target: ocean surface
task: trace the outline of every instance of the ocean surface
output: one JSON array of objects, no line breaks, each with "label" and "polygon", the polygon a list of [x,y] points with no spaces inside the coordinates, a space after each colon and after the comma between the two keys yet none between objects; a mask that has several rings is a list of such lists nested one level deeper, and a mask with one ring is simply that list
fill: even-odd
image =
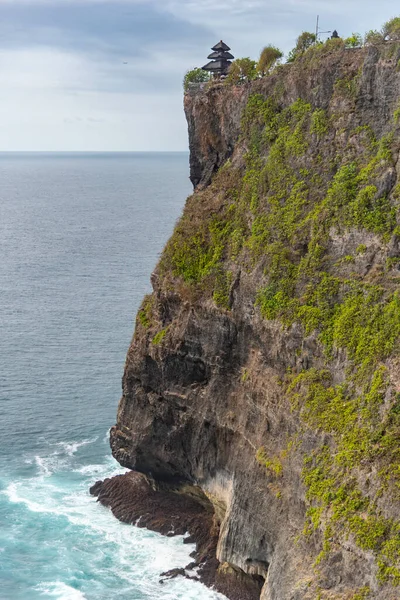
[{"label": "ocean surface", "polygon": [[183,544],[183,538],[168,538],[120,523],[87,492],[95,481],[124,471],[111,457],[107,433],[115,420],[125,356],[133,330],[135,315],[144,294],[150,291],[149,277],[191,190],[187,154],[0,154],[0,596],[0,600],[74,599],[103,600],[208,600],[223,598],[198,583],[179,578],[160,585],[160,572],[188,564],[193,546]]}]

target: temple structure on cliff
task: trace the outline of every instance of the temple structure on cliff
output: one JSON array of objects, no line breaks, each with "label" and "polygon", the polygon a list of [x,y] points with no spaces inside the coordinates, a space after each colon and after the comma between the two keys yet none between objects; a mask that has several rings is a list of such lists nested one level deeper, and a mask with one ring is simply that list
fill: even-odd
[{"label": "temple structure on cliff", "polygon": [[212,60],[201,68],[204,70],[211,72],[214,76],[219,77],[227,74],[232,61],[235,57],[229,52],[230,48],[222,40],[212,47],[212,52],[207,58]]}]

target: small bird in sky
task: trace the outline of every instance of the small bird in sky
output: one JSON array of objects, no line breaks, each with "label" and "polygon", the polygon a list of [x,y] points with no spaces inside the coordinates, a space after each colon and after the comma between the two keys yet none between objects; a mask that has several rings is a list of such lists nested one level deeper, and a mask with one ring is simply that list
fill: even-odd
[{"label": "small bird in sky", "polygon": [[125,65],[129,63],[124,61],[123,64],[125,64]]}]

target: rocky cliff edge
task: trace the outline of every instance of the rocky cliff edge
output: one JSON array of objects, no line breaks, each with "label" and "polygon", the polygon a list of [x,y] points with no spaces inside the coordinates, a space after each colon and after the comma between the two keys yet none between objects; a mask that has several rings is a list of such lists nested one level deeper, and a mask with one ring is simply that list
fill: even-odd
[{"label": "rocky cliff edge", "polygon": [[251,596],[267,600],[392,600],[400,597],[400,359],[399,348],[400,326],[400,179],[400,46],[389,43],[356,50],[330,47],[315,48],[293,64],[278,67],[271,76],[235,88],[220,84],[185,95],[185,110],[189,126],[191,178],[195,189],[152,277],[153,293],[144,299],[127,356],[117,422],[111,433],[112,452],[122,465],[145,474],[154,487],[193,497],[213,512],[217,536],[217,571],[255,585]]}]

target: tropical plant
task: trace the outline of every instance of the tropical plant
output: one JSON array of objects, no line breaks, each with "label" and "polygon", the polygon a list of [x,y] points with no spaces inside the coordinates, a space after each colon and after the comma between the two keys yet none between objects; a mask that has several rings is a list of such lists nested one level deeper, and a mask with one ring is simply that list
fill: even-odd
[{"label": "tropical plant", "polygon": [[227,78],[227,82],[231,84],[238,84],[253,80],[257,77],[257,62],[250,59],[251,58],[245,57],[247,58],[240,58],[233,61],[229,69],[228,77]]},{"label": "tropical plant", "polygon": [[346,48],[358,48],[362,46],[363,42],[362,37],[360,34],[356,33],[352,33],[352,35],[344,40],[344,45],[345,43]]},{"label": "tropical plant", "polygon": [[207,72],[200,68],[194,68],[188,71],[187,72],[184,77],[183,83],[184,91],[187,92],[189,88],[191,83],[198,83],[207,82],[210,77]]},{"label": "tropical plant", "polygon": [[263,76],[270,72],[273,68],[283,56],[282,51],[278,48],[272,45],[268,45],[261,51],[259,60],[257,64],[257,70],[260,75]]},{"label": "tropical plant", "polygon": [[316,34],[305,31],[296,39],[296,46],[290,52],[288,56],[288,62],[294,62],[298,56],[302,54],[309,48],[316,43],[317,39]]},{"label": "tropical plant", "polygon": [[365,34],[364,39],[364,43],[366,46],[375,45],[383,42],[384,40],[382,33],[376,30],[370,30]]},{"label": "tropical plant", "polygon": [[385,40],[400,40],[400,17],[394,17],[385,23],[382,29],[382,35]]}]

